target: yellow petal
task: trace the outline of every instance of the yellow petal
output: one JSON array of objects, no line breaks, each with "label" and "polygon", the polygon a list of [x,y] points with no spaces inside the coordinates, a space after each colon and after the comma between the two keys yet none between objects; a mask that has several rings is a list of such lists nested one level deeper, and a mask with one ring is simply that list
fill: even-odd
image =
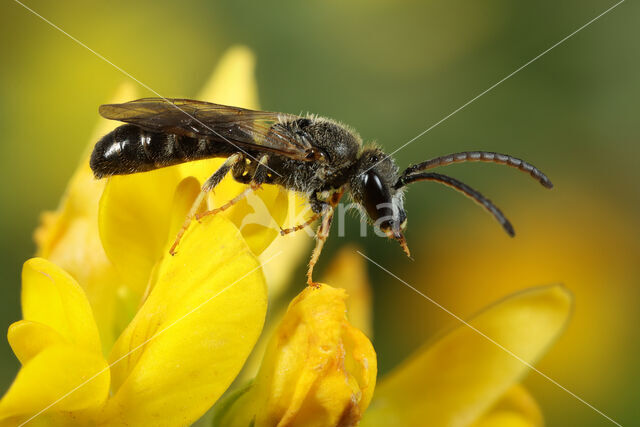
[{"label": "yellow petal", "polygon": [[109,385],[109,372],[106,362],[99,353],[89,352],[75,346],[56,345],[45,349],[28,361],[19,372],[13,383],[0,402],[0,420],[18,416],[31,417],[53,404],[47,411],[75,411],[99,408],[105,401],[108,395]]},{"label": "yellow petal", "polygon": [[[261,189],[253,193],[223,213],[228,218],[239,228],[252,251],[258,256],[279,234],[279,229],[283,224],[287,214],[287,194],[281,188],[271,185],[263,185]],[[199,99],[220,104],[236,106],[252,109],[258,108],[257,91],[254,73],[255,61],[253,53],[247,47],[237,46],[228,50],[222,58],[212,76],[198,96]],[[211,209],[223,205],[243,191],[247,186],[236,182],[228,175],[210,195],[208,202]],[[179,165],[182,177],[194,176],[202,183],[221,166],[225,159],[208,159]]]},{"label": "yellow petal", "polygon": [[177,255],[163,258],[157,281],[135,318],[117,341],[112,354],[112,396],[105,413],[105,422],[112,424],[147,425],[186,425],[195,421],[218,399],[238,373],[262,329],[267,303],[266,286],[256,258],[249,249],[236,228],[222,216],[204,218],[202,223],[189,229],[184,237]]},{"label": "yellow petal", "polygon": [[[278,262],[264,264],[263,271],[267,282],[270,304],[264,330],[235,383],[243,384],[256,376],[263,358],[269,340],[286,312],[289,301],[281,297],[290,284],[300,282],[293,280],[293,275],[299,268],[303,260],[307,260],[311,253],[310,246],[313,241],[313,231],[311,227],[310,234],[303,230],[278,237],[259,257],[261,264],[278,254]],[[288,212],[283,228],[290,228],[307,221],[312,214],[305,200],[293,192],[288,192]],[[347,301],[349,309],[360,304],[350,297]],[[351,312],[348,317],[353,318]]]},{"label": "yellow petal", "polygon": [[116,176],[109,178],[100,202],[99,222],[100,234],[105,251],[124,281],[139,297],[147,286],[152,269],[158,260],[164,255],[167,245],[174,192],[181,178],[175,166],[148,172],[124,176]]},{"label": "yellow petal", "polygon": [[235,384],[244,385],[253,380],[257,375],[270,339],[274,334],[276,329],[284,316],[286,312],[287,307],[280,304],[273,304],[269,303],[269,309],[265,320],[265,324],[262,333],[251,352],[241,371],[235,381]]},{"label": "yellow petal", "polygon": [[346,290],[350,297],[347,302],[348,314],[349,321],[357,328],[363,331],[367,336],[371,337],[373,329],[372,320],[372,305],[371,290],[365,262],[365,259],[357,253],[358,248],[352,245],[347,245],[340,249],[331,262],[322,281],[336,287],[342,288]]},{"label": "yellow petal", "polygon": [[[45,212],[42,216],[40,225],[34,234],[37,247],[37,256],[48,259],[65,270],[76,279],[85,292],[93,310],[103,342],[108,348],[115,339],[114,334],[119,332],[114,325],[118,320],[118,276],[103,250],[98,231],[98,205],[106,180],[96,180],[89,166],[89,157],[94,146],[98,139],[121,124],[117,122],[99,118],[96,106],[96,119],[98,123],[90,138],[85,152],[69,183],[56,212]],[[131,83],[121,85],[110,102],[115,103],[128,101],[136,98],[136,89]]]},{"label": "yellow petal", "polygon": [[82,289],[70,275],[54,264],[42,258],[33,258],[24,263],[22,275],[22,306],[23,316],[25,320],[41,323],[50,327],[62,336],[70,343],[89,351],[101,353],[101,345],[97,329],[90,306]]},{"label": "yellow petal", "polygon": [[[125,281],[140,296],[148,284],[149,275],[156,263],[164,254],[172,200],[175,188],[184,177],[194,177],[202,183],[221,166],[224,159],[208,159],[183,164],[154,171],[125,176],[111,177],[106,187],[100,205],[100,232],[105,251]],[[278,236],[279,228],[287,214],[286,193],[276,186],[265,185],[253,195],[235,205],[223,213],[239,228],[254,253],[259,254]],[[253,76],[254,58],[246,48],[233,48],[223,57],[205,91],[199,98],[220,103],[216,96],[217,92],[227,97],[235,93],[239,97],[230,104],[255,103],[255,80]],[[209,202],[210,208],[221,206],[242,192],[247,186],[236,183],[231,177],[227,177],[212,193]],[[168,240],[172,241],[175,236],[171,236]]]},{"label": "yellow petal", "polygon": [[7,338],[15,355],[23,365],[43,350],[49,347],[56,345],[68,344],[67,340],[52,328],[44,324],[25,320],[21,320],[12,324],[8,329]]},{"label": "yellow petal", "polygon": [[[286,191],[280,187],[272,185],[263,185],[261,189],[251,194],[228,211],[227,217],[238,227],[249,246],[256,255],[260,255],[280,234],[280,228],[286,218],[288,197]],[[214,206],[218,206],[229,200],[222,192],[216,192]],[[226,193],[234,196],[244,190],[245,186],[230,181],[239,191]]]},{"label": "yellow petal", "polygon": [[199,99],[225,105],[231,105],[251,109],[255,109],[259,108],[257,85],[254,74],[255,64],[255,57],[253,53],[249,48],[240,45],[229,48],[220,60],[214,72],[199,94]]},{"label": "yellow petal", "polygon": [[356,425],[370,401],[375,384],[377,366],[375,353],[369,340],[358,330],[349,324],[346,318],[345,291],[324,285],[319,288],[307,288],[292,301],[287,312],[270,342],[261,367],[252,387],[229,407],[219,418],[220,425],[237,426],[248,425],[253,419],[256,427],[267,426],[345,426]]},{"label": "yellow petal", "polygon": [[[193,203],[200,191],[201,186],[199,181],[193,177],[187,177],[180,182],[177,186],[172,204],[172,211],[170,217],[170,222],[169,231],[166,242],[169,247],[173,243],[176,236],[183,225],[186,217]],[[167,251],[163,252],[166,256]]]},{"label": "yellow petal", "polygon": [[166,257],[170,257],[169,249],[173,243],[179,231],[182,227],[195,199],[200,191],[200,183],[193,177],[187,177],[180,182],[176,188],[171,208],[171,212],[169,218],[169,229],[164,249],[160,253],[158,260],[151,272],[145,292],[142,299],[144,301],[157,282],[159,276],[163,273],[162,268],[170,264],[161,261]]},{"label": "yellow petal", "polygon": [[[105,250],[128,285],[140,296],[146,288],[153,266],[164,256],[165,246],[176,237],[169,233],[172,204],[176,187],[183,179],[192,176],[202,183],[221,166],[224,159],[211,159],[186,163],[154,171],[125,176],[110,177],[100,204],[100,232]],[[246,48],[239,47],[231,49],[224,55],[203,92],[199,95],[198,99],[252,108],[257,107],[257,92],[253,72],[255,60],[252,53]],[[225,204],[245,188],[228,177],[216,190],[216,205]],[[276,234],[272,231],[267,242],[262,242],[261,246],[265,246],[272,241]],[[221,102],[217,96],[225,97]],[[232,208],[228,215],[237,208]]]},{"label": "yellow petal", "polygon": [[477,427],[535,427],[540,425],[534,424],[524,417],[520,413],[508,411],[499,411],[488,415],[488,416],[473,426]]},{"label": "yellow petal", "polygon": [[[434,425],[468,425],[479,419],[496,401],[528,371],[527,366],[487,339],[465,325],[461,325],[430,346],[424,348],[396,369],[379,384],[373,404],[363,420],[362,426],[402,425],[411,426]],[[533,289],[513,295],[483,311],[469,322],[472,326],[530,364],[538,360],[563,329],[570,315],[572,300],[568,291],[559,285]]]},{"label": "yellow petal", "polygon": [[536,402],[526,389],[520,385],[515,385],[510,389],[501,398],[482,418],[475,423],[473,427],[540,427],[544,425],[543,416]]},{"label": "yellow petal", "polygon": [[[98,204],[105,182],[104,180],[96,180],[89,166],[89,158],[95,144],[100,137],[117,127],[121,123],[100,118],[96,115],[99,121],[91,136],[86,150],[68,185],[57,211],[44,213],[41,224],[34,233],[38,256],[48,258],[58,258],[53,262],[66,260],[70,265],[74,265],[82,270],[86,267],[80,260],[73,257],[79,255],[76,247],[81,246],[99,247],[99,237],[95,223],[93,229],[83,229],[84,233],[74,233],[75,221],[81,221],[85,219],[97,219]],[[125,102],[135,98],[135,90],[132,84],[123,84],[112,99],[112,103]],[[89,256],[96,256],[93,254],[85,254]],[[57,263],[64,267],[62,262]]]},{"label": "yellow petal", "polygon": [[[253,109],[259,108],[257,93],[257,87],[254,74],[255,58],[251,50],[243,46],[237,46],[231,48],[224,54],[210,78],[198,95],[198,99],[215,103]],[[217,170],[223,163],[225,159],[209,159],[182,164],[180,168],[183,177],[192,176],[203,182]],[[244,189],[244,185],[238,184],[231,177],[227,177],[215,188],[214,199],[210,203],[212,207],[223,204],[237,195]]]}]

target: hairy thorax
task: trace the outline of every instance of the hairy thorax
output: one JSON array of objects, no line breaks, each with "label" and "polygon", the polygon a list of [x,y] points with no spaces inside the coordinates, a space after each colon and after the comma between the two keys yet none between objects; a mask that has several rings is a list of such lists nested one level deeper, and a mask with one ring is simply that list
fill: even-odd
[{"label": "hairy thorax", "polygon": [[353,168],[356,163],[362,144],[360,137],[356,133],[345,126],[330,120],[313,116],[290,121],[284,121],[278,125],[296,138],[310,143],[321,152],[322,158],[314,161],[305,161],[295,160],[281,156],[271,156],[269,165],[279,176],[273,177],[274,182],[292,190],[308,194],[319,191],[323,191],[340,188],[347,183],[348,172]]}]

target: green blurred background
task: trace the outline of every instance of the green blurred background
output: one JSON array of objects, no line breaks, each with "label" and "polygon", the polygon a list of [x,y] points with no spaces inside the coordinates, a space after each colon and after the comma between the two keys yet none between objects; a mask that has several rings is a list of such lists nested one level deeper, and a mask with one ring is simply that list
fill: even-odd
[{"label": "green blurred background", "polygon": [[[395,245],[372,236],[360,240],[356,218],[349,223],[347,239],[331,239],[320,268],[346,240],[357,241],[371,257],[463,318],[509,292],[535,285],[563,282],[575,293],[576,310],[567,331],[538,366],[544,372],[625,426],[640,424],[637,402],[640,397],[640,312],[640,189],[638,103],[640,96],[640,4],[629,0],[397,153],[399,165],[465,149],[501,150],[527,159],[547,172],[557,187],[550,193],[523,175],[506,168],[478,164],[453,166],[447,171],[474,186],[497,203],[516,226],[517,238],[509,239],[479,207],[446,188],[427,183],[413,185],[408,195],[409,226],[407,236],[416,262],[409,261]],[[394,150],[614,4],[614,1],[418,1],[200,2],[55,2],[31,0],[28,6],[166,97],[194,97],[227,47],[244,43],[256,53],[259,96],[263,109],[296,113],[308,111],[335,118],[356,127],[366,141],[374,140],[388,150]],[[6,326],[19,318],[20,265],[34,252],[32,234],[41,212],[56,207],[97,119],[97,106],[108,99],[127,77],[14,2],[8,0],[1,5],[0,151],[1,249],[0,263],[2,344],[0,348],[0,389],[6,390],[19,366],[6,343]],[[455,322],[445,313],[372,265],[376,321],[374,343],[379,355],[380,374],[384,374],[437,331]],[[534,372],[524,381],[543,409],[549,425],[609,425],[604,418]]]}]

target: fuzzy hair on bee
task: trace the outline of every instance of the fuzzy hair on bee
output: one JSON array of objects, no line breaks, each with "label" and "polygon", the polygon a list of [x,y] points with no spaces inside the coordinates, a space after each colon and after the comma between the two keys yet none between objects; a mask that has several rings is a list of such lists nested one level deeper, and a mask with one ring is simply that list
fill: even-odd
[{"label": "fuzzy hair on bee", "polygon": [[[89,163],[96,178],[143,172],[199,159],[220,157],[226,159],[204,184],[170,250],[172,254],[176,253],[181,237],[194,219],[223,212],[263,184],[273,184],[304,195],[314,214],[304,223],[280,232],[286,234],[311,226],[317,219],[321,220],[316,232],[316,245],[310,259],[306,282],[314,286],[313,271],[329,233],[335,209],[343,196],[348,194],[367,221],[389,238],[398,242],[409,257],[410,253],[404,235],[408,218],[403,204],[406,185],[421,181],[433,181],[443,184],[468,196],[491,214],[511,237],[515,234],[513,226],[492,202],[470,186],[452,177],[427,170],[462,162],[489,162],[510,166],[528,174],[548,188],[554,187],[546,175],[528,162],[506,154],[483,151],[468,151],[445,155],[412,165],[401,172],[395,161],[380,148],[371,144],[365,144],[355,130],[334,120],[310,114],[304,116],[254,110],[186,99],[145,98],[125,103],[102,105],[99,110],[102,117],[126,123],[97,141]],[[227,175],[248,187],[244,191],[223,205],[204,212],[200,210],[205,198]]]}]

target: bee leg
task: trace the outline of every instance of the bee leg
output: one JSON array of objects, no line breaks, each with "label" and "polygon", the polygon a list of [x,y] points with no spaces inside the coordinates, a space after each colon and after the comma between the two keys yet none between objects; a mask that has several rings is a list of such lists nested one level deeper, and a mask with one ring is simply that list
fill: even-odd
[{"label": "bee leg", "polygon": [[281,228],[280,233],[283,236],[287,234],[301,230],[309,226],[315,221],[323,214],[319,213],[316,213],[306,221],[303,223],[290,228],[284,229]]},{"label": "bee leg", "polygon": [[312,192],[309,198],[308,202],[314,215],[307,220],[303,223],[287,229],[281,229],[280,234],[284,235],[301,230],[312,224],[316,220],[321,217],[323,212],[325,212],[328,207],[330,207],[330,203],[319,199],[317,192]]},{"label": "bee leg", "polygon": [[252,187],[248,187],[239,194],[220,207],[210,210],[194,214],[197,221],[201,220],[204,216],[215,215],[219,213],[228,209],[246,197],[250,192],[254,191]]},{"label": "bee leg", "polygon": [[250,184],[253,190],[257,190],[261,188],[262,183],[266,181],[268,177],[268,169],[266,165],[269,159],[268,155],[262,155],[257,166]]},{"label": "bee leg", "polygon": [[172,245],[169,251],[171,255],[175,255],[177,247],[182,237],[188,228],[192,220],[202,205],[208,193],[216,187],[233,167],[236,164],[242,160],[242,155],[238,154],[232,154],[223,164],[203,185],[200,192],[194,201],[187,216]]},{"label": "bee leg", "polygon": [[318,260],[326,240],[328,238],[331,225],[333,219],[334,211],[344,193],[344,189],[340,189],[333,193],[328,202],[324,206],[324,210],[322,214],[322,222],[317,231],[316,236],[316,244],[309,262],[309,267],[307,273],[307,284],[312,287],[317,288],[319,287],[319,283],[313,281],[312,277],[314,268]]},{"label": "bee leg", "polygon": [[247,188],[235,197],[220,207],[207,211],[195,214],[196,219],[199,220],[204,217],[210,215],[214,215],[228,209],[235,204],[246,197],[253,191],[258,190],[266,178],[266,167],[264,166],[268,160],[268,156],[263,154],[255,170],[252,178],[249,182],[249,187]]},{"label": "bee leg", "polygon": [[317,288],[319,287],[319,283],[313,281],[312,277],[314,268],[318,260],[329,234],[330,227],[333,219],[334,209],[332,205],[328,205],[326,211],[322,216],[322,224],[318,227],[316,235],[316,244],[312,253],[307,273],[307,284],[312,287]]}]

